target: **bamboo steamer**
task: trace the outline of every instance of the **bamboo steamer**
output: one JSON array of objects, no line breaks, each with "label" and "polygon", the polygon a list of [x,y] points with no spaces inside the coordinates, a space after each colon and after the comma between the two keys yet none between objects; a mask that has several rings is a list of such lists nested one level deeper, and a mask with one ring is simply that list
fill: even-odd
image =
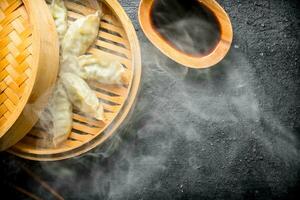
[{"label": "bamboo steamer", "polygon": [[47,102],[40,99],[47,99],[51,90],[51,86],[55,83],[58,71],[59,53],[59,46],[54,24],[50,12],[48,12],[46,3],[42,0],[0,0],[0,7],[0,82],[0,150],[4,150],[15,144],[29,132],[38,119],[37,113],[42,110]]},{"label": "bamboo steamer", "polygon": [[197,55],[190,55],[183,52],[173,47],[163,36],[158,33],[153,26],[152,21],[150,14],[155,0],[142,0],[140,3],[138,15],[139,15],[139,21],[142,29],[147,37],[153,45],[157,48],[164,54],[174,61],[187,67],[192,68],[201,69],[210,67],[220,62],[227,54],[231,46],[233,38],[233,34],[232,25],[229,17],[225,10],[219,5],[217,1],[213,0],[198,0],[201,7],[201,4],[206,7],[214,14],[218,21],[220,25],[221,36],[219,41],[215,48],[208,54],[199,56]]},{"label": "bamboo steamer", "polygon": [[[116,60],[120,60],[126,71],[127,84],[123,86],[99,84],[94,82],[89,84],[96,93],[98,98],[103,102],[105,111],[105,121],[98,121],[88,118],[77,111],[73,111],[73,128],[67,141],[57,148],[46,148],[39,145],[45,136],[46,133],[34,128],[18,143],[9,150],[9,152],[26,159],[42,161],[52,161],[65,159],[80,155],[103,143],[113,136],[117,129],[125,119],[135,101],[139,86],[141,75],[141,59],[139,43],[136,34],[135,30],[130,20],[121,6],[116,0],[103,0],[103,8],[104,16],[101,21],[100,27],[99,36],[94,46],[87,52],[100,57],[108,57]],[[96,4],[96,0],[75,1],[69,0],[64,0],[68,11],[68,19],[72,21],[85,15],[95,13]]]}]

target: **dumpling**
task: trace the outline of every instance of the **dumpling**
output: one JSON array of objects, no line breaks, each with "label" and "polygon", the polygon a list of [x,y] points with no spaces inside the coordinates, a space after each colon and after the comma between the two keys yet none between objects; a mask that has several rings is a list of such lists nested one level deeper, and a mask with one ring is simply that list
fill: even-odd
[{"label": "dumpling", "polygon": [[81,77],[88,80],[91,80],[106,84],[121,84],[125,83],[126,80],[124,67],[122,65],[119,61],[113,61],[106,58],[105,57],[99,58],[93,55],[83,55],[78,58],[78,62],[81,69],[80,70]]},{"label": "dumpling", "polygon": [[67,94],[61,82],[58,81],[51,98],[49,104],[45,110],[40,117],[39,121],[38,126],[46,131],[47,135],[44,142],[43,140],[44,146],[49,146],[56,147],[66,140],[67,140],[72,128],[72,107],[71,103],[68,98]]},{"label": "dumpling", "polygon": [[64,36],[67,31],[68,27],[67,14],[67,10],[64,4],[63,0],[52,0],[52,2],[50,6],[50,9],[56,25],[56,29],[60,40],[61,42],[64,37]]},{"label": "dumpling", "polygon": [[61,73],[67,73],[65,72],[73,73],[81,77],[82,79],[95,81],[100,83],[107,84],[125,84],[127,79],[125,74],[125,70],[121,63],[117,61],[113,61],[106,58],[99,58],[93,55],[86,55],[78,57],[71,55],[69,55],[61,59]]},{"label": "dumpling", "polygon": [[62,73],[61,75],[61,79],[66,90],[69,98],[75,107],[79,109],[82,112],[91,117],[93,117],[99,120],[103,120],[104,118],[104,111],[102,103],[100,102],[99,101],[96,95],[90,88],[84,80],[77,75],[72,73]]},{"label": "dumpling", "polygon": [[83,77],[84,75],[83,70],[81,69],[78,62],[78,58],[76,56],[70,55],[66,55],[68,56],[61,57],[60,66],[60,73],[65,73],[70,72],[68,73],[73,73],[81,77],[81,78],[85,78]]},{"label": "dumpling", "polygon": [[99,11],[94,14],[83,17],[78,19],[70,25],[70,26],[65,35],[62,43],[63,51],[63,56],[69,55],[73,55],[78,56],[83,55],[94,42],[96,39],[99,31],[100,21],[100,15]]}]

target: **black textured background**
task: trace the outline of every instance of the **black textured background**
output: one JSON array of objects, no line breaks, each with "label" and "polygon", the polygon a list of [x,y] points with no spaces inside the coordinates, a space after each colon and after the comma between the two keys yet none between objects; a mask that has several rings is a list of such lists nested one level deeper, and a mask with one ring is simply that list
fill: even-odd
[{"label": "black textured background", "polygon": [[238,1],[226,0],[218,1],[230,15],[234,30],[234,42],[230,52],[223,62],[208,70],[187,70],[166,58],[150,45],[140,29],[137,19],[138,0],[120,0],[135,25],[142,47],[143,65],[143,79],[139,98],[135,111],[128,122],[120,132],[120,136],[115,139],[109,147],[99,148],[91,153],[80,158],[56,163],[41,163],[25,161],[1,152],[0,171],[1,194],[10,194],[10,199],[30,199],[13,189],[13,185],[20,185],[44,199],[54,199],[32,179],[19,167],[24,165],[36,173],[67,199],[233,199],[296,199],[300,184],[299,129],[299,36],[300,32],[299,19],[299,1],[295,0],[242,0]]}]

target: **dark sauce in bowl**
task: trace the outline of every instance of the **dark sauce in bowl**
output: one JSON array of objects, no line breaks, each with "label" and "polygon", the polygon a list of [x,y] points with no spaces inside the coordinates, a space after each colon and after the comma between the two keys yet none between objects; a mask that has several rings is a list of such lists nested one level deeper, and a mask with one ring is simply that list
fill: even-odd
[{"label": "dark sauce in bowl", "polygon": [[207,7],[197,0],[154,0],[154,2],[151,11],[152,26],[160,35],[165,40],[172,46],[180,51],[187,54],[198,55],[205,55],[210,53],[215,48],[219,41],[221,33],[220,28],[220,24],[215,16]]}]

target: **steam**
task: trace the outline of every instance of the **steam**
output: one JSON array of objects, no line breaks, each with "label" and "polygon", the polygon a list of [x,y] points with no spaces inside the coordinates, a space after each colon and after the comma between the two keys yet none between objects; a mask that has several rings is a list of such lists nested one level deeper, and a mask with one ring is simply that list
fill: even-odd
[{"label": "steam", "polygon": [[[276,117],[262,110],[259,99],[254,88],[255,79],[252,66],[242,54],[233,49],[223,61],[210,69],[198,70],[188,69],[175,63],[164,56],[148,43],[142,43],[143,65],[143,74],[141,90],[136,107],[129,120],[118,132],[117,136],[103,146],[85,155],[65,161],[49,163],[40,163],[41,168],[39,174],[45,173],[49,175],[48,183],[56,188],[59,193],[67,199],[141,199],[145,196],[149,199],[171,199],[180,198],[183,193],[190,194],[196,193],[203,194],[215,199],[220,199],[222,195],[234,193],[237,199],[242,198],[245,190],[245,183],[250,184],[257,193],[268,190],[272,194],[284,191],[295,183],[299,166],[299,142],[292,131],[284,127]],[[180,20],[175,26],[189,25],[189,20]],[[184,36],[183,41],[190,41],[189,35]],[[203,27],[193,27],[198,30]],[[168,191],[175,191],[171,195]],[[188,177],[194,177],[191,181]]]},{"label": "steam", "polygon": [[[218,34],[214,33],[215,31],[215,27],[208,23],[204,20],[198,20],[200,18],[192,17],[188,19],[189,23],[188,25],[186,22],[187,19],[183,19],[167,25],[160,29],[159,30],[160,33],[173,42],[174,45],[180,50],[184,52],[195,54],[206,53],[208,49],[212,46],[211,44],[213,39],[208,40],[207,38],[203,37],[203,35],[207,35],[210,33],[214,37],[218,37]],[[201,29],[197,28],[190,28],[193,27],[201,27]],[[193,42],[197,39],[197,43]],[[179,33],[178,30],[182,30]]]},{"label": "steam", "polygon": [[179,50],[189,54],[208,54],[215,46],[219,40],[220,36],[220,30],[219,23],[212,12],[207,9],[203,6],[201,2],[194,0],[188,0],[184,1],[178,0],[159,0],[161,1],[154,1],[151,13],[151,17],[153,26],[161,35],[164,39],[168,41],[171,45]]},{"label": "steam", "polygon": [[[299,152],[297,148],[298,142],[293,133],[282,126],[275,116],[271,116],[260,110],[259,102],[251,85],[253,78],[252,67],[241,54],[232,50],[226,59],[217,66],[204,70],[188,70],[164,57],[158,52],[147,44],[143,44],[144,57],[142,90],[136,107],[128,123],[119,132],[118,136],[105,146],[81,157],[62,162],[42,164],[43,169],[56,178],[52,183],[67,199],[77,198],[116,199],[136,199],[144,195],[156,199],[174,199],[174,195],[165,190],[164,184],[168,184],[169,190],[190,193],[195,192],[211,194],[217,184],[220,191],[234,192],[237,196],[242,194],[244,182],[263,183],[267,184],[272,195],[279,191],[284,191],[295,181],[296,173],[295,167],[299,166]],[[196,176],[197,182],[190,182],[185,178]],[[77,182],[70,188],[66,191],[68,184]],[[259,192],[262,188],[258,186],[253,186]],[[177,185],[170,183],[173,180]],[[164,179],[171,181],[166,183]]]}]

